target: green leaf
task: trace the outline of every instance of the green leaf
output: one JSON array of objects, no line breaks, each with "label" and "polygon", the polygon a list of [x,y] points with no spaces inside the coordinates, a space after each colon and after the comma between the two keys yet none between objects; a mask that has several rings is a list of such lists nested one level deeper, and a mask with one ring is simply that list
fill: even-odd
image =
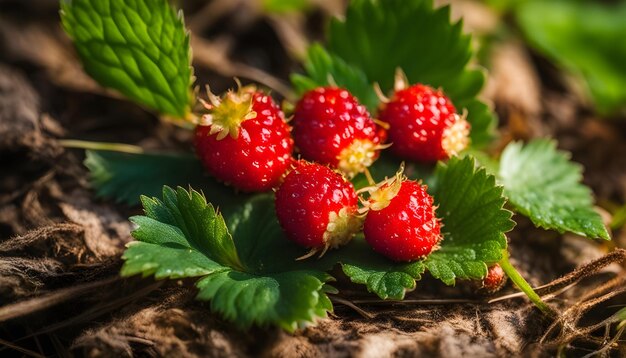
[{"label": "green leaf", "polygon": [[[333,278],[320,270],[312,268],[310,264],[296,262],[295,258],[302,254],[303,250],[284,238],[277,223],[273,208],[273,198],[269,195],[260,195],[249,200],[231,218],[232,237],[222,217],[200,193],[179,188],[175,190],[164,186],[162,199],[142,197],[145,215],[131,218],[138,228],[131,233],[138,241],[130,244],[123,256],[125,263],[120,274],[124,276],[139,274],[144,276],[155,275],[156,279],[167,278],[202,277],[196,284],[199,290],[198,299],[211,301],[211,308],[240,327],[245,328],[255,325],[263,326],[273,324],[291,331],[319,317],[326,317],[333,306],[326,294],[337,292],[325,283]],[[313,261],[313,265],[320,265],[318,261]]]},{"label": "green leaf", "polygon": [[175,11],[166,0],[61,0],[61,16],[64,28],[73,41],[86,72],[102,85],[117,90],[132,100],[165,114],[183,118],[188,114],[192,97],[191,92],[192,74],[189,39],[189,35],[185,29],[182,14]]},{"label": "green leaf", "polygon": [[166,243],[161,245],[141,242],[130,242],[122,257],[126,262],[121,271],[121,276],[129,276],[140,274],[144,277],[153,275],[158,279],[163,279],[168,278],[173,279],[189,277],[204,276],[211,273],[224,271],[226,268],[209,259],[201,253],[183,245],[171,244]]},{"label": "green leaf", "polygon": [[96,190],[97,196],[132,205],[139,204],[140,195],[155,196],[161,193],[163,185],[178,186],[192,186],[203,190],[209,197],[214,204],[218,205],[224,214],[229,214],[235,210],[239,204],[247,199],[248,195],[236,195],[232,190],[217,182],[206,174],[200,161],[193,154],[180,154],[158,153],[131,154],[106,151],[97,151],[87,150],[84,164],[90,171],[91,184]]},{"label": "green leaf", "polygon": [[[323,290],[324,282],[331,277],[318,271],[292,271],[263,275],[257,275],[235,271],[225,271],[209,275],[201,280],[196,284],[199,289],[198,300],[211,300],[211,309],[220,313],[227,319],[234,322],[241,327],[248,327],[252,325],[264,325],[269,322],[276,323],[286,330],[291,332],[295,330],[300,322],[313,322],[319,315],[320,296],[325,296]],[[325,299],[323,308],[328,308],[328,303]],[[324,313],[322,317],[326,317],[326,309],[322,309]]]},{"label": "green leaf", "polygon": [[130,219],[139,226],[132,234],[134,238],[144,243],[150,243],[179,249],[194,250],[220,265],[235,268],[241,268],[242,264],[239,258],[232,238],[227,228],[223,218],[205,198],[202,194],[194,190],[188,191],[179,186],[176,190],[166,186],[163,189],[163,200],[142,196],[142,201],[146,216],[134,217]]},{"label": "green leaf", "polygon": [[626,2],[570,1],[522,1],[516,9],[517,21],[525,36],[533,47],[566,69],[584,79],[598,111],[602,114],[613,114],[618,111],[626,109],[626,65],[626,42],[623,37],[626,32]]},{"label": "green leaf", "polygon": [[340,259],[342,266],[343,272],[350,278],[352,282],[366,285],[369,292],[373,292],[382,299],[394,299],[398,300],[403,299],[406,291],[415,289],[416,285],[416,280],[420,280],[425,267],[422,261],[417,261],[409,263],[397,263],[387,259],[381,255],[374,252],[367,244],[361,236],[353,240],[349,245],[341,249],[342,256]]},{"label": "green leaf", "polygon": [[431,189],[437,208],[437,214],[442,220],[443,239],[440,249],[430,254],[424,262],[429,272],[446,284],[453,285],[456,279],[480,279],[486,275],[488,265],[498,262],[507,246],[505,233],[511,230],[515,224],[511,219],[512,213],[504,209],[505,199],[502,194],[503,188],[496,185],[495,177],[486,173],[483,168],[476,168],[474,158],[468,157],[461,159],[454,157],[446,164],[440,163],[436,171],[434,183]]},{"label": "green leaf", "polygon": [[[378,82],[384,91],[389,91],[393,88],[394,74],[397,67],[402,67],[411,83],[421,82],[436,87],[442,87],[460,111],[464,108],[468,110],[468,121],[472,124],[474,145],[479,146],[484,145],[492,137],[495,117],[484,104],[475,99],[485,82],[485,75],[483,70],[468,68],[468,63],[472,57],[471,37],[462,33],[462,22],[450,23],[450,10],[448,6],[435,9],[432,0],[355,0],[350,3],[345,18],[332,20],[328,37],[328,47],[330,53],[337,56],[354,68],[362,70],[370,83]],[[348,85],[338,80],[337,84]]]},{"label": "green leaf", "polygon": [[525,146],[519,142],[509,144],[501,155],[499,177],[505,189],[505,193],[516,210],[531,219],[536,226],[548,229],[554,229],[562,233],[567,231],[591,238],[611,239],[603,223],[599,214],[594,211],[591,191],[585,186],[581,184],[582,176],[582,167],[569,161],[569,154],[557,151],[555,141],[541,139],[533,141]]},{"label": "green leaf", "polygon": [[304,65],[307,75],[293,74],[291,78],[292,83],[297,91],[301,94],[320,86],[325,86],[331,84],[337,84],[349,90],[363,104],[372,112],[376,110],[379,102],[372,85],[368,80],[365,74],[357,68],[347,64],[340,58],[327,52],[320,44],[314,44],[309,49]]}]

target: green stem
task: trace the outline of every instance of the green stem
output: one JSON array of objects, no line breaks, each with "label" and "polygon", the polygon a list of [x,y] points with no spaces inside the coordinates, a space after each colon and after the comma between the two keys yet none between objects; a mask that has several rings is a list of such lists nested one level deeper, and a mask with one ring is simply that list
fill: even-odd
[{"label": "green stem", "polygon": [[63,147],[70,148],[74,148],[94,150],[111,151],[127,153],[134,154],[141,154],[144,152],[143,148],[138,146],[120,143],[93,142],[89,141],[75,140],[59,140],[59,142]]},{"label": "green stem", "polygon": [[544,313],[551,316],[553,313],[552,309],[544,302],[543,302],[541,298],[533,289],[530,285],[511,264],[509,260],[509,256],[508,251],[504,250],[502,258],[499,263],[502,268],[507,275],[516,286],[523,292],[524,292],[534,305],[538,308]]}]

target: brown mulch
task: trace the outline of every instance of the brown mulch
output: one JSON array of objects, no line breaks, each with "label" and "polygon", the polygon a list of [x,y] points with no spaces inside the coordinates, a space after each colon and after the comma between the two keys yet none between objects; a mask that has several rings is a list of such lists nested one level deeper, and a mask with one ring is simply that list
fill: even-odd
[{"label": "brown mulch", "polygon": [[[256,328],[244,333],[210,312],[208,304],[195,301],[192,282],[119,278],[120,256],[130,238],[128,217],[141,210],[96,199],[88,184],[81,151],[62,148],[57,140],[64,138],[124,142],[155,148],[188,148],[189,134],[160,121],[154,115],[97,86],[82,70],[58,24],[57,1],[0,1],[0,356],[158,356],[209,357],[254,356],[283,357],[337,356],[377,357],[396,356],[488,357],[553,355],[560,347],[577,356],[592,352],[605,342],[603,321],[626,303],[623,251],[608,252],[626,245],[626,230],[615,231],[613,244],[603,244],[571,235],[560,235],[534,228],[526,219],[517,216],[518,226],[509,236],[513,263],[533,286],[540,286],[566,275],[566,279],[544,289],[541,294],[556,293],[549,301],[561,315],[556,320],[543,316],[522,296],[487,304],[488,297],[472,295],[472,284],[462,282],[452,289],[426,277],[403,303],[363,302],[363,289],[341,280],[342,298],[355,302],[366,314],[336,301],[334,315],[292,335],[273,328]],[[558,138],[560,148],[572,151],[575,160],[585,165],[585,182],[592,187],[601,205],[626,203],[626,157],[617,153],[626,153],[626,121],[595,119],[587,104],[569,90],[558,71],[520,43],[513,41],[497,45],[491,58],[491,79],[484,96],[493,102],[501,118],[501,140],[495,150],[511,140],[548,136]],[[297,64],[289,54],[306,47],[307,38],[319,36],[324,15],[340,10],[330,5],[306,17],[291,21],[261,15],[253,9],[230,11],[225,1],[213,1],[215,15],[203,22],[201,15],[207,12],[200,1],[184,2],[189,23],[197,32],[199,51],[194,51],[199,83],[210,82],[217,91],[230,85],[232,75],[280,87]],[[495,296],[518,292],[510,284]],[[624,344],[610,353],[615,356],[626,355]],[[470,299],[465,303],[445,302],[454,299]],[[218,50],[215,58],[204,55]],[[579,272],[573,270],[593,261]]]}]

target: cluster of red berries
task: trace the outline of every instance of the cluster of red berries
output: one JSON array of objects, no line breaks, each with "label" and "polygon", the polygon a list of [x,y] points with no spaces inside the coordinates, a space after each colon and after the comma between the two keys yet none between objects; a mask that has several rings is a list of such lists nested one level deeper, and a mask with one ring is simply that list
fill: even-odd
[{"label": "cluster of red berries", "polygon": [[[276,216],[288,238],[309,249],[311,255],[345,244],[362,228],[366,240],[374,250],[394,260],[409,261],[425,257],[436,247],[441,238],[439,221],[436,216],[432,198],[421,183],[407,180],[400,171],[395,177],[357,192],[348,178],[365,171],[378,157],[381,150],[390,147],[390,151],[404,159],[427,162],[446,159],[464,149],[468,142],[469,124],[457,114],[451,102],[441,91],[419,84],[408,87],[405,79],[398,77],[393,96],[389,99],[381,95],[382,104],[376,120],[347,90],[335,87],[320,87],[306,93],[296,105],[290,128],[283,113],[270,97],[252,86],[242,87],[219,98],[208,91],[209,100],[203,103],[207,111],[196,129],[195,144],[197,153],[210,173],[218,179],[243,191],[251,192],[275,189]],[[293,159],[294,145],[304,161]],[[370,194],[364,199],[360,194]]]}]

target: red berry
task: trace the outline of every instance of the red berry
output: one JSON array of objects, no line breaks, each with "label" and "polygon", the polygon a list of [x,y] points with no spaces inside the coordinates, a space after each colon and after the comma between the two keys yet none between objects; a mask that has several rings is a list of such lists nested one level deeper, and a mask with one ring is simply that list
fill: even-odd
[{"label": "red berry", "polygon": [[506,282],[507,276],[502,268],[499,264],[495,264],[489,268],[486,276],[482,282],[482,291],[489,293],[495,293],[503,287]]},{"label": "red berry", "polygon": [[279,185],[280,181],[292,162],[293,141],[290,136],[290,129],[284,119],[284,115],[269,96],[250,87],[244,87],[235,92],[229,91],[221,99],[209,92],[210,103],[204,103],[210,112],[202,118],[204,122],[196,127],[195,144],[196,152],[209,172],[218,179],[239,189],[248,192],[267,191]]},{"label": "red berry", "polygon": [[379,115],[379,119],[389,124],[388,134],[391,145],[390,150],[396,155],[405,159],[423,162],[432,162],[447,159],[465,149],[469,142],[468,138],[470,127],[468,122],[457,114],[454,106],[441,90],[436,90],[426,85],[418,84],[406,88],[405,80],[399,75],[396,82],[396,90],[392,98],[382,105]]},{"label": "red berry", "polygon": [[376,160],[386,136],[384,129],[376,125],[365,108],[347,90],[333,87],[320,87],[306,93],[298,103],[295,109],[293,122],[295,142],[303,158],[325,164],[338,169],[350,177],[362,172]]},{"label": "red berry", "polygon": [[295,168],[285,178],[275,195],[276,213],[280,224],[289,239],[304,247],[313,249],[307,257],[321,251],[322,255],[328,247],[335,248],[348,242],[360,228],[361,220],[357,217],[358,199],[353,185],[340,174],[325,166],[318,164],[299,161]]},{"label": "red berry", "polygon": [[440,231],[440,221],[437,219],[433,205],[433,199],[426,191],[426,187],[414,181],[405,180],[399,173],[395,178],[385,181],[371,193],[368,203],[369,210],[364,223],[364,232],[365,238],[375,251],[395,261],[410,261],[424,258],[435,249],[441,238]]}]

